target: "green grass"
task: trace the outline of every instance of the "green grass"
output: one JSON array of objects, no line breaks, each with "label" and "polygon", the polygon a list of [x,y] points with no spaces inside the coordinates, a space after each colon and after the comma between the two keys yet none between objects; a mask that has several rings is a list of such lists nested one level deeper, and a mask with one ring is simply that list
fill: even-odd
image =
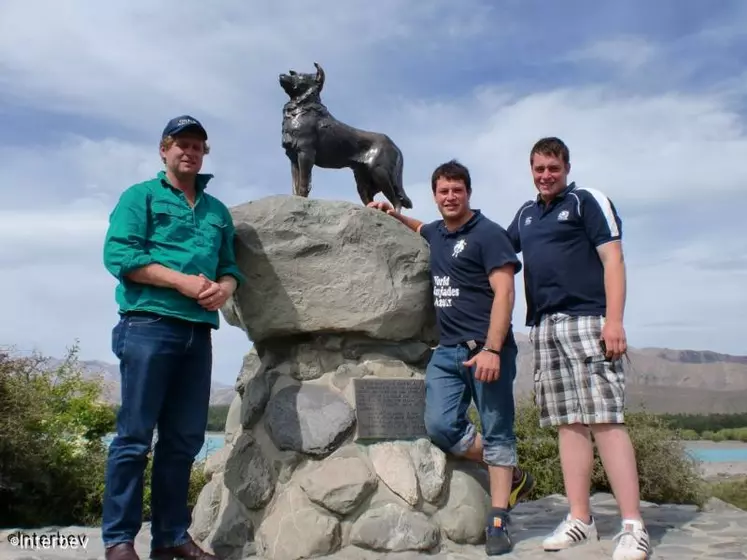
[{"label": "green grass", "polygon": [[710,494],[714,497],[718,498],[739,508],[747,511],[747,477],[741,477],[730,480],[710,483]]}]

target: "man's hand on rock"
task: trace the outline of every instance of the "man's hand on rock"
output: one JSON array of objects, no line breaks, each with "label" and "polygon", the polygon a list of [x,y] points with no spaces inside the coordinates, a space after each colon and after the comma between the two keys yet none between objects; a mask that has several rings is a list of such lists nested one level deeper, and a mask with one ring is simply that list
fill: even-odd
[{"label": "man's hand on rock", "polygon": [[368,202],[367,207],[380,210],[390,215],[395,215],[396,213],[392,205],[385,201],[373,201],[369,203]]},{"label": "man's hand on rock", "polygon": [[177,286],[177,290],[184,295],[193,299],[198,299],[198,297],[214,283],[202,275],[184,275]]}]

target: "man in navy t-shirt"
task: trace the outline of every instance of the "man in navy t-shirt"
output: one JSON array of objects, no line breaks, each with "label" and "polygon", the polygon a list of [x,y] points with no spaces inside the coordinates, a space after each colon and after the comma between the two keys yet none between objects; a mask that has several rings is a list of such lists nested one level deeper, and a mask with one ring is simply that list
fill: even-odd
[{"label": "man in navy t-shirt", "polygon": [[[513,334],[511,323],[514,300],[514,277],[522,266],[504,229],[477,210],[470,209],[471,179],[467,168],[453,160],[435,168],[431,180],[435,201],[443,219],[426,224],[398,213],[386,202],[373,202],[368,205],[385,211],[422,236],[429,243],[433,295],[440,335],[440,339],[426,370],[426,401],[425,422],[431,441],[444,451],[487,464],[490,478],[492,510],[487,521],[486,552],[490,555],[507,554],[513,547],[507,529],[508,512],[514,504],[533,489],[533,478],[518,468],[514,425],[514,399],[513,386],[516,373],[517,346]],[[482,428],[482,435],[477,433],[466,414],[472,399],[476,405]]]},{"label": "man in navy t-shirt", "polygon": [[626,278],[621,242],[622,223],[613,204],[602,192],[567,183],[570,161],[568,147],[559,138],[543,138],[530,150],[530,164],[538,197],[523,204],[507,230],[515,250],[523,253],[528,326],[532,327],[531,337],[534,347],[534,379],[537,404],[540,410],[540,426],[558,426],[560,455],[570,512],[543,544],[545,550],[558,550],[598,540],[598,535],[590,508],[590,483],[593,461],[592,432],[621,511],[623,522],[613,560],[645,559],[649,551],[649,539],[640,517],[638,479],[634,450],[624,424],[624,401],[625,383],[621,357],[626,350],[623,316]]}]

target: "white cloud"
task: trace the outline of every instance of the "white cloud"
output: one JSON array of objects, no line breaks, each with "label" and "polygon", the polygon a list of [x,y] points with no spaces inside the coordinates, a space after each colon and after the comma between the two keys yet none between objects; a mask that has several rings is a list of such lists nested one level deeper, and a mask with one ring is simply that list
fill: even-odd
[{"label": "white cloud", "polygon": [[[630,282],[626,325],[631,343],[745,352],[736,319],[747,306],[742,287],[747,248],[743,242],[724,243],[722,238],[741,239],[739,225],[720,216],[719,201],[731,205],[742,186],[742,156],[747,150],[744,113],[732,104],[735,92],[648,91],[636,94],[603,85],[548,86],[528,92],[504,84],[500,75],[486,74],[474,89],[432,93],[425,82],[419,96],[381,77],[396,77],[403,67],[475,48],[469,39],[488,37],[497,19],[475,0],[463,11],[441,1],[425,6],[391,0],[375,4],[339,4],[307,11],[300,2],[254,6],[228,1],[219,7],[168,0],[157,5],[140,1],[95,8],[88,4],[49,5],[47,16],[26,27],[32,4],[18,1],[0,4],[0,95],[49,111],[63,111],[87,123],[86,128],[32,145],[0,146],[0,238],[0,289],[9,296],[5,309],[11,320],[0,323],[0,340],[59,354],[77,337],[85,357],[112,360],[108,341],[115,317],[114,281],[103,268],[100,250],[109,212],[123,188],[153,175],[159,167],[157,137],[167,117],[190,111],[207,123],[213,149],[205,168],[216,173],[212,191],[230,205],[270,194],[290,192],[290,169],[280,146],[280,111],[285,98],[277,83],[277,73],[290,68],[311,71],[316,59],[328,70],[323,98],[333,113],[352,125],[388,132],[404,151],[406,190],[416,204],[412,214],[425,219],[436,218],[428,179],[434,166],[455,156],[471,168],[474,182],[473,204],[506,227],[520,204],[534,195],[528,165],[528,149],[541,136],[558,135],[570,144],[574,180],[608,193],[624,218]],[[240,330],[225,326],[216,336],[216,376],[232,383],[248,343]],[[357,200],[351,172],[315,169],[312,197]],[[638,66],[650,55],[649,45],[633,37],[595,45],[594,56],[616,62],[623,51],[638,48]],[[195,42],[175,42],[168,33],[177,11],[181,27]],[[524,316],[523,287],[519,281],[515,321],[520,330]],[[461,67],[448,62],[440,70],[456,77]],[[705,198],[710,203],[707,220],[699,216]],[[516,28],[510,20],[502,28]]]},{"label": "white cloud", "polygon": [[152,131],[154,123],[175,112],[194,112],[211,121],[246,127],[266,118],[267,110],[278,110],[283,96],[277,82],[277,74],[301,62],[309,68],[315,60],[363,88],[381,84],[373,73],[387,62],[387,47],[438,45],[461,42],[469,35],[493,31],[482,16],[488,9],[475,0],[464,1],[457,7],[444,0],[415,5],[401,0],[385,0],[374,3],[331,2],[311,9],[302,0],[290,0],[280,3],[247,3],[231,0],[218,4],[164,0],[157,3],[139,0],[101,5],[86,3],[53,3],[44,6],[44,18],[39,18],[33,3],[16,0],[0,4],[0,84],[21,103],[101,117],[141,132]]},{"label": "white cloud", "polygon": [[636,36],[620,36],[615,38],[603,39],[580,49],[572,51],[562,58],[576,62],[585,62],[589,61],[607,63],[625,72],[631,72],[637,70],[652,60],[657,55],[657,48],[648,41]]}]

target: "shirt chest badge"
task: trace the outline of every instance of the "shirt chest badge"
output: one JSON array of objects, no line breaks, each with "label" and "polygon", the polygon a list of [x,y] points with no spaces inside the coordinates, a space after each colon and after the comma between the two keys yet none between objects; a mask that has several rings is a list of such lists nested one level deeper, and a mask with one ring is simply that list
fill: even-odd
[{"label": "shirt chest badge", "polygon": [[557,219],[560,223],[561,222],[567,221],[569,218],[569,211],[567,210],[563,210],[558,214]]},{"label": "shirt chest badge", "polygon": [[453,248],[452,255],[452,257],[456,258],[465,249],[467,244],[465,239],[459,239],[455,244]]},{"label": "shirt chest badge", "polygon": [[532,216],[527,216],[525,220],[524,219],[524,224],[525,226],[529,226],[532,222]]}]

